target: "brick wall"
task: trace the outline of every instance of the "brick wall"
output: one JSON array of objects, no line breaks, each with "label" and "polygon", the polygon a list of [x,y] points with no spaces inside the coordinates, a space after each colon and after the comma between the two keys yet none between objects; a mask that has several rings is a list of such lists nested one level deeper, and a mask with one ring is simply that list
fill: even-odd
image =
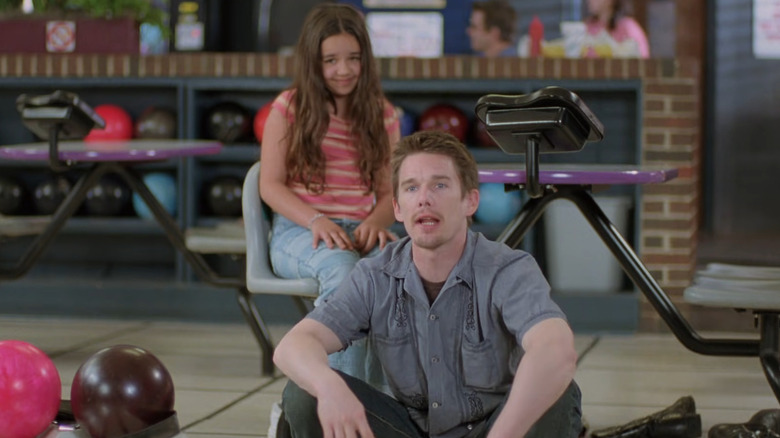
[{"label": "brick wall", "polygon": [[[682,291],[690,283],[696,262],[697,227],[700,212],[701,136],[701,92],[699,61],[692,59],[661,60],[613,59],[551,59],[447,57],[438,59],[382,59],[378,61],[382,77],[390,79],[451,78],[480,80],[492,78],[605,80],[638,79],[642,84],[642,165],[673,165],[680,168],[680,177],[666,184],[644,186],[641,208],[640,246],[638,250],[648,269],[689,320],[706,325],[713,318],[704,309],[688,307],[681,300]],[[266,54],[173,54],[164,56],[86,55],[0,55],[0,79],[11,77],[114,77],[123,78],[166,77],[288,77],[292,70],[293,58]],[[666,327],[643,297],[640,318],[640,329],[648,331],[662,330]]]}]

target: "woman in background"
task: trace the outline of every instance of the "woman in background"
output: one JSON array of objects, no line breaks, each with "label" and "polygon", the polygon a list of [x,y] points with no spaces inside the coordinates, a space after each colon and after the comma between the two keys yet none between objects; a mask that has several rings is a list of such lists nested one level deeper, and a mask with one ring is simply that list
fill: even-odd
[{"label": "woman in background", "polygon": [[[604,33],[608,35],[618,44],[625,44],[629,42],[635,43],[634,56],[641,58],[649,58],[650,54],[648,39],[643,29],[635,19],[627,15],[627,7],[626,0],[587,0],[588,12],[589,16],[585,20],[588,36],[595,37]],[[591,47],[584,56],[590,57],[598,56]]]}]

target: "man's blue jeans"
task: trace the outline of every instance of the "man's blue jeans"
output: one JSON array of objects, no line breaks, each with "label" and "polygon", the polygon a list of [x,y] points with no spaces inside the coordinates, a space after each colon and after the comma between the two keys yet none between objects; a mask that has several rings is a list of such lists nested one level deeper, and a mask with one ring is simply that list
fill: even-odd
[{"label": "man's blue jeans", "polygon": [[[424,438],[428,437],[415,424],[403,406],[393,398],[373,388],[364,382],[341,373],[349,387],[365,407],[370,426],[376,437],[387,438]],[[562,396],[534,425],[526,436],[528,438],[577,438],[582,430],[581,411],[581,393],[576,383],[572,382]],[[317,412],[317,400],[290,380],[283,393],[282,409],[291,428],[293,438],[319,438],[323,436]],[[503,403],[484,420],[475,424],[473,428],[464,438],[485,438],[504,405]]]},{"label": "man's blue jeans", "polygon": [[[298,225],[279,214],[274,214],[272,233],[269,245],[271,262],[275,273],[282,278],[315,278],[319,283],[319,296],[315,301],[315,306],[321,303],[327,296],[335,291],[350,272],[361,257],[358,252],[338,249],[330,249],[321,241],[316,249],[312,249],[312,231]],[[384,387],[385,381],[381,366],[367,341],[363,339],[352,343],[347,349],[329,356],[330,366],[347,374],[368,382],[378,388]],[[352,237],[360,221],[341,219],[332,219]],[[379,251],[377,246],[366,257],[376,255]]]}]

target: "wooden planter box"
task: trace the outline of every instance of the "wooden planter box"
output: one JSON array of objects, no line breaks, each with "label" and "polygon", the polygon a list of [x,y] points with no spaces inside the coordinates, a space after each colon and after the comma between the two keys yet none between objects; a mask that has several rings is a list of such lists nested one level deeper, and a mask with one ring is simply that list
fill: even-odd
[{"label": "wooden planter box", "polygon": [[83,17],[54,18],[50,17],[25,17],[0,18],[0,53],[96,53],[107,54],[112,53],[139,54],[139,24],[131,18],[103,19]]}]

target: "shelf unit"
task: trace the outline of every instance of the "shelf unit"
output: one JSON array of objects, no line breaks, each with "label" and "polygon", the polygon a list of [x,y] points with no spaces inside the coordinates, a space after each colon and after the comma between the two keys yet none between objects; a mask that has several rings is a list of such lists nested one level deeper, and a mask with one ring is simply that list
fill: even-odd
[{"label": "shelf unit", "polygon": [[[224,100],[238,102],[254,113],[289,84],[289,80],[281,78],[197,78],[172,79],[64,78],[7,78],[0,80],[0,146],[36,141],[22,125],[15,108],[15,100],[20,93],[43,94],[59,89],[74,91],[93,107],[105,103],[119,104],[135,118],[149,105],[166,106],[176,109],[178,116],[178,133],[181,138],[203,138],[203,120],[209,107]],[[419,115],[427,107],[436,103],[450,103],[464,111],[473,122],[473,108],[478,98],[486,94],[523,94],[548,85],[558,85],[576,92],[603,122],[607,132],[605,140],[575,154],[548,154],[542,156],[542,162],[635,163],[640,162],[641,84],[639,80],[526,80],[488,79],[396,80],[383,80],[384,91],[392,103]],[[139,285],[143,283],[143,277],[151,275],[159,286],[202,288],[190,271],[184,259],[173,250],[156,224],[129,215],[121,217],[73,217],[41,262],[59,275],[65,275],[58,267],[67,266],[74,261],[74,254],[100,254],[95,260],[85,256],[90,261],[72,272],[101,272],[100,287],[111,287],[111,271],[122,271],[121,287],[137,268]],[[260,156],[257,143],[248,141],[225,146],[219,155],[193,157],[145,166],[144,171],[163,171],[175,174],[179,190],[177,221],[182,228],[213,223],[223,219],[205,213],[202,194],[209,181],[218,176],[231,175],[242,179],[246,171]],[[0,174],[15,176],[29,188],[49,172],[45,164],[0,161]],[[522,160],[522,156],[510,156],[497,149],[473,147],[472,152],[478,162],[512,162]],[[0,262],[12,261],[25,242],[24,238],[0,242]],[[617,294],[621,296],[593,305],[638,308],[634,294]],[[71,281],[67,275],[61,286],[65,290],[85,288],[83,274]],[[495,239],[502,227],[475,224],[474,228]],[[608,193],[627,194],[638,203],[638,189],[614,187]],[[27,278],[3,285],[4,290],[23,285]],[[578,307],[593,308],[581,303],[582,297],[572,299]],[[46,276],[47,269],[38,269],[42,276]]]}]

